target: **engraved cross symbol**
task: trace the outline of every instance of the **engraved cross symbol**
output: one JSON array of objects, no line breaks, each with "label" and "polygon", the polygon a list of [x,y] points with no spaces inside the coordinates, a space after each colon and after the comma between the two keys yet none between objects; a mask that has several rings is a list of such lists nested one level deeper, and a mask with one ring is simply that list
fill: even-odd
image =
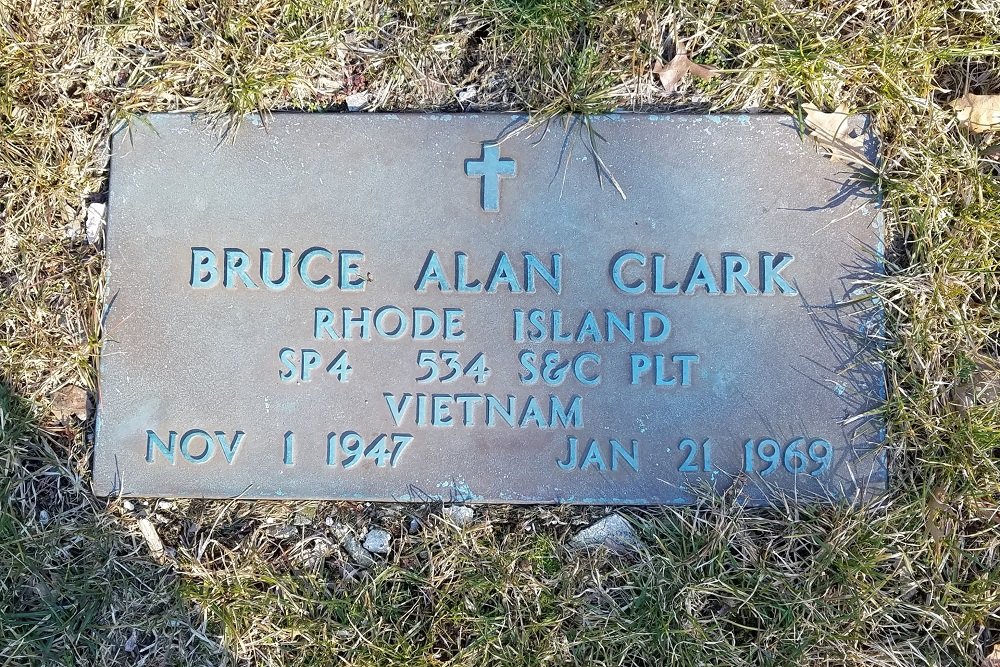
[{"label": "engraved cross symbol", "polygon": [[481,203],[483,210],[490,212],[499,212],[499,191],[500,177],[512,177],[516,175],[516,160],[509,158],[500,158],[500,146],[494,142],[482,142],[481,156],[478,160],[470,158],[465,161],[465,172],[467,176],[476,176],[481,177]]}]

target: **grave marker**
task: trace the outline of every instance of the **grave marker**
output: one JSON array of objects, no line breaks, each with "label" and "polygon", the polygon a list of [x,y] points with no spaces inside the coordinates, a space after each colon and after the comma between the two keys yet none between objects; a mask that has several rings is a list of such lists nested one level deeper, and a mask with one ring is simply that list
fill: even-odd
[{"label": "grave marker", "polygon": [[872,300],[859,300],[861,281],[880,270],[881,228],[873,196],[846,168],[816,154],[786,116],[619,116],[593,119],[604,143],[575,123],[516,131],[525,119],[509,115],[278,114],[264,126],[250,120],[225,140],[200,117],[176,114],[141,118],[114,136],[107,243],[109,273],[94,464],[94,485],[100,494],[224,497],[611,503],[687,503],[704,487],[737,490],[755,504],[789,493],[802,500],[850,498],[885,488],[881,424],[869,414],[884,397],[884,375],[874,358],[883,314]]}]

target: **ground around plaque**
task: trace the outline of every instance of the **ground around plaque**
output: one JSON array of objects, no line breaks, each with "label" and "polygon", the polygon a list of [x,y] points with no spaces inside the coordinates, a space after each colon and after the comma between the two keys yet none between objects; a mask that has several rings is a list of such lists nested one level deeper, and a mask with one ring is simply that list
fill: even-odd
[{"label": "ground around plaque", "polygon": [[[61,3],[0,0],[0,580],[0,665],[318,665],[679,664],[993,665],[1000,661],[1000,293],[1000,132],[990,131],[998,98],[964,96],[1000,94],[1000,11],[992,0],[936,1],[597,3],[580,0],[378,3]],[[107,138],[118,120],[138,112],[184,110],[229,115],[283,109],[318,111],[381,110],[600,112],[611,109],[703,112],[777,110],[808,116],[810,108],[869,113],[882,140],[881,187],[889,239],[888,276],[872,286],[886,307],[890,494],[869,506],[742,508],[729,497],[707,498],[693,508],[609,510],[590,508],[102,499],[91,494],[92,401],[101,336],[102,228],[107,188]]]}]

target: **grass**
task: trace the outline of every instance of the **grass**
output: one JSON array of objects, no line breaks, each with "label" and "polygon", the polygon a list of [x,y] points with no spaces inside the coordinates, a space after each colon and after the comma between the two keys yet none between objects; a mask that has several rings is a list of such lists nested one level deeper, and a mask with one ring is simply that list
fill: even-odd
[{"label": "grass", "polygon": [[[1000,9],[994,0],[694,0],[690,2],[553,0],[373,3],[342,0],[233,2],[0,0],[0,536],[0,665],[560,665],[981,665],[1000,637],[1000,199],[997,133],[976,135],[959,125],[947,102],[967,92],[1000,93]],[[889,275],[874,285],[887,309],[888,450],[892,460],[892,493],[873,506],[744,510],[722,497],[692,508],[627,510],[647,546],[639,555],[572,552],[566,537],[602,513],[600,509],[490,507],[479,509],[473,525],[459,530],[440,517],[440,508],[311,503],[104,501],[89,494],[90,423],[55,416],[51,398],[66,384],[94,388],[102,253],[81,234],[87,204],[106,197],[107,135],[117,121],[142,111],[190,110],[222,115],[283,109],[343,111],[345,96],[363,91],[370,109],[528,110],[542,116],[613,109],[798,110],[806,101],[831,111],[838,103],[871,114],[883,142],[880,182],[890,236]],[[338,548],[317,559],[306,556],[331,530],[326,518],[359,531],[381,524],[395,537],[389,558],[370,570],[358,570]],[[722,70],[709,81],[686,81],[674,96],[659,90],[650,68],[682,39],[695,60]],[[137,528],[142,518],[151,520],[167,547],[162,564],[151,555]]]}]

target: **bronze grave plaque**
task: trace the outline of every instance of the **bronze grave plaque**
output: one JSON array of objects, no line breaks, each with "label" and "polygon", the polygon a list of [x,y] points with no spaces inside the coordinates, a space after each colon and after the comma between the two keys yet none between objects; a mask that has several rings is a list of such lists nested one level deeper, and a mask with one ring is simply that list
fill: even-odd
[{"label": "bronze grave plaque", "polygon": [[886,488],[878,413],[886,389],[877,353],[882,334],[882,308],[864,292],[864,283],[881,270],[882,233],[876,198],[849,168],[816,154],[787,116],[617,115],[528,127],[524,116],[502,115],[283,114],[247,121],[225,136],[199,116],[172,114],[139,118],[113,137],[107,237],[108,275],[93,484],[100,494],[168,496],[637,504],[688,503],[707,489],[733,489],[750,503],[851,499]]}]

